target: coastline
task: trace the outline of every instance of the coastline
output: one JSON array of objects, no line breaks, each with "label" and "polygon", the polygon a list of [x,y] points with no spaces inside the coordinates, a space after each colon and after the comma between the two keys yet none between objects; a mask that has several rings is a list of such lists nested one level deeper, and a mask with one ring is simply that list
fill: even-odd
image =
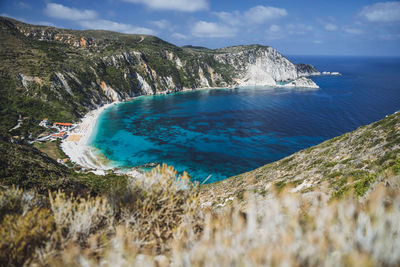
[{"label": "coastline", "polygon": [[[91,170],[94,173],[100,175],[105,175],[105,171],[113,168],[113,166],[104,164],[104,160],[100,159],[97,149],[89,145],[88,143],[100,114],[108,107],[134,99],[126,99],[122,101],[115,101],[104,105],[96,109],[89,111],[81,120],[74,129],[68,132],[68,135],[74,138],[68,138],[62,141],[61,148],[71,161],[79,165],[84,168]],[[217,89],[231,89],[240,88],[240,86],[235,87],[229,86],[227,87],[202,87],[193,89],[185,88],[179,91],[167,93],[166,94],[182,92],[189,92],[198,90]],[[283,86],[274,86],[277,87],[285,87]]]},{"label": "coastline", "polygon": [[[70,131],[68,131],[68,135],[74,138],[68,138],[62,141],[61,148],[71,161],[79,165],[84,168],[91,170],[94,173],[100,175],[105,175],[105,171],[113,168],[112,166],[106,165],[99,158],[98,153],[95,148],[89,145],[88,143],[100,114],[106,109],[111,106],[128,101],[133,99],[126,99],[122,101],[115,101],[104,105],[96,109],[90,111],[77,123],[77,127]],[[234,89],[227,87],[203,87],[205,88],[185,89],[176,92],[187,92],[208,89]]]},{"label": "coastline", "polygon": [[88,144],[90,138],[92,134],[97,121],[100,115],[104,110],[113,105],[120,103],[121,102],[113,102],[104,105],[87,113],[81,120],[74,129],[68,132],[69,136],[79,137],[72,141],[69,137],[61,142],[61,148],[71,161],[79,165],[84,168],[90,169],[94,169],[94,174],[105,175],[105,170],[113,168],[110,166],[106,166],[101,162],[96,154],[96,149]]}]

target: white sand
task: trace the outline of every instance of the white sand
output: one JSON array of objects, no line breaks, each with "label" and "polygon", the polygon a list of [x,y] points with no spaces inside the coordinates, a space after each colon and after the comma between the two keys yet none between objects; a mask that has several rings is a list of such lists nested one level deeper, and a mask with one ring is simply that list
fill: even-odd
[{"label": "white sand", "polygon": [[95,148],[89,145],[88,142],[91,135],[96,124],[96,122],[100,114],[107,108],[120,102],[112,102],[114,103],[107,104],[95,110],[90,111],[81,121],[76,128],[67,133],[70,134],[79,135],[82,137],[77,141],[71,141],[66,139],[62,141],[61,148],[70,159],[71,161],[76,163],[83,167],[90,169],[95,169],[95,174],[104,174],[104,170],[113,168],[110,166],[106,166],[96,159]]},{"label": "white sand", "polygon": [[[86,114],[81,120],[77,127],[68,132],[68,135],[80,135],[81,137],[78,141],[70,140],[66,139],[61,142],[61,147],[65,154],[69,157],[71,161],[85,168],[90,169],[96,174],[101,175],[105,175],[105,170],[112,169],[114,166],[108,166],[103,164],[99,158],[98,154],[96,153],[96,149],[88,144],[89,138],[90,138],[99,116],[104,110],[111,106],[120,102],[116,101],[105,105],[95,110],[93,110]],[[226,89],[226,87],[212,87],[208,88],[201,88],[182,90],[183,91],[188,91],[206,89]],[[135,174],[137,176],[142,174],[135,170],[131,170],[131,172],[125,174],[131,175]],[[79,139],[77,138],[71,138],[74,139]]]}]

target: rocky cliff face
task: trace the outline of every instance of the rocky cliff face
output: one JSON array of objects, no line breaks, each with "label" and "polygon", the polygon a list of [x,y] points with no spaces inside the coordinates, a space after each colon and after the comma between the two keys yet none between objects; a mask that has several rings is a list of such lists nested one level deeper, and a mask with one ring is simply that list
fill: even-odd
[{"label": "rocky cliff face", "polygon": [[[78,117],[88,110],[106,102],[121,100],[138,95],[165,94],[185,89],[261,85],[273,86],[282,81],[289,82],[317,71],[311,66],[293,64],[273,48],[259,45],[230,47],[214,50],[204,48],[188,47],[180,48],[152,36],[138,35],[128,35],[104,31],[77,31],[30,25],[6,18],[0,18],[1,44],[1,58],[4,63],[0,70],[3,76],[14,78],[16,88],[24,88],[28,97],[35,98],[48,103],[57,102],[65,106]],[[304,87],[313,81],[303,82]]]},{"label": "rocky cliff face", "polygon": [[284,85],[284,87],[304,88],[309,88],[318,89],[319,87],[315,82],[310,79],[303,77],[301,77]]},{"label": "rocky cliff face", "polygon": [[321,72],[317,70],[314,66],[307,64],[296,64],[296,68],[298,75],[298,76],[302,77],[307,76],[320,75],[321,73]]},{"label": "rocky cliff face", "polygon": [[235,70],[235,75],[238,80],[237,83],[240,85],[275,85],[277,81],[285,81],[294,80],[298,78],[296,66],[278,52],[273,47],[253,46],[244,46],[240,47],[236,47],[221,49],[222,53],[215,55],[216,60],[224,64],[233,66]]}]

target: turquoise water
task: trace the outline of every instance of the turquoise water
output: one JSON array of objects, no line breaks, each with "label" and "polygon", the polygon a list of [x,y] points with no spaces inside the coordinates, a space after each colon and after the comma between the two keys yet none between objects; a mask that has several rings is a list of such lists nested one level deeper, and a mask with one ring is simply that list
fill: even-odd
[{"label": "turquoise water", "polygon": [[213,182],[254,169],[270,162],[278,160],[295,152],[377,120],[400,109],[400,83],[398,79],[400,68],[399,60],[387,58],[346,58],[314,57],[302,58],[294,57],[293,61],[311,63],[321,70],[342,72],[344,76],[324,76],[312,78],[322,88],[316,91],[310,90],[273,88],[258,88],[202,90],[158,96],[142,96],[132,101],[113,106],[103,112],[98,122],[90,143],[95,146],[119,167],[132,167],[154,162],[171,164],[180,172],[187,171],[194,180],[201,181],[212,175],[207,182]]}]

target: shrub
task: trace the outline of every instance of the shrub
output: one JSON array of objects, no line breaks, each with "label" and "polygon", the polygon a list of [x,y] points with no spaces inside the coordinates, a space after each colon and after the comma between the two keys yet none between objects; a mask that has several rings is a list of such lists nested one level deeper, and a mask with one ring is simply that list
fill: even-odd
[{"label": "shrub", "polygon": [[[136,231],[131,227],[119,226],[105,246],[96,246],[84,250],[71,246],[64,251],[65,258],[59,258],[59,264],[70,265],[94,265],[111,266],[115,265],[154,266],[270,266],[285,264],[299,266],[341,266],[345,265],[370,266],[378,265],[397,266],[400,262],[400,244],[399,240],[400,228],[400,193],[379,188],[362,204],[355,197],[329,202],[328,196],[321,194],[303,196],[283,192],[268,199],[256,199],[249,193],[247,208],[240,209],[236,200],[230,205],[218,210],[196,210],[204,214],[199,221],[192,220],[193,215],[187,215],[176,228],[171,239],[165,240],[170,249],[160,254],[154,250],[156,243],[147,250],[141,250],[141,241],[139,231],[143,229],[141,224],[135,225]],[[99,254],[88,253],[98,248]],[[203,231],[195,230],[200,223]],[[155,226],[151,231],[158,231]]]},{"label": "shrub", "polygon": [[[129,265],[138,266],[263,266],[268,265],[325,266],[348,265],[371,266],[377,265],[396,266],[400,265],[400,193],[398,188],[374,187],[373,191],[366,193],[364,198],[352,197],[329,200],[329,194],[315,192],[296,194],[286,190],[274,193],[274,186],[264,198],[253,194],[251,189],[242,193],[243,200],[239,203],[237,198],[219,199],[228,205],[209,205],[202,207],[199,202],[197,187],[190,183],[186,174],[179,177],[173,168],[163,165],[154,169],[149,173],[130,180],[126,190],[120,190],[107,196],[80,198],[61,192],[50,194],[50,210],[44,206],[26,208],[28,212],[21,212],[21,208],[10,209],[4,216],[0,229],[0,264],[26,264],[82,266],[125,266]],[[8,194],[15,194],[14,199],[23,199],[24,191],[12,189]],[[353,184],[341,189],[354,190]],[[368,176],[356,181],[363,182]],[[29,207],[24,203],[19,207]]]},{"label": "shrub", "polygon": [[0,265],[21,265],[31,258],[32,253],[39,247],[44,246],[45,242],[49,239],[54,227],[54,219],[51,213],[48,209],[43,209],[35,208],[32,210],[27,212],[23,215],[15,214],[9,214],[5,215],[0,226]]},{"label": "shrub", "polygon": [[184,216],[192,216],[196,217],[194,213],[198,205],[198,191],[189,180],[189,176],[185,173],[181,176],[177,177],[177,173],[174,168],[165,165],[155,167],[150,173],[132,180],[123,196],[114,196],[114,203],[118,205],[116,210],[116,214],[120,214],[122,220],[126,226],[132,231],[137,231],[137,235],[139,239],[144,241],[147,245],[154,246],[161,250],[165,249],[164,245],[166,241],[172,238],[174,229],[181,223]]},{"label": "shrub", "polygon": [[49,195],[51,210],[54,215],[54,220],[58,230],[61,232],[65,240],[77,240],[81,242],[85,241],[88,236],[98,230],[106,226],[111,226],[113,221],[113,214],[107,199],[100,197],[93,198],[89,197],[87,199],[75,197],[72,194],[69,198],[63,192],[57,192],[59,193]]}]

